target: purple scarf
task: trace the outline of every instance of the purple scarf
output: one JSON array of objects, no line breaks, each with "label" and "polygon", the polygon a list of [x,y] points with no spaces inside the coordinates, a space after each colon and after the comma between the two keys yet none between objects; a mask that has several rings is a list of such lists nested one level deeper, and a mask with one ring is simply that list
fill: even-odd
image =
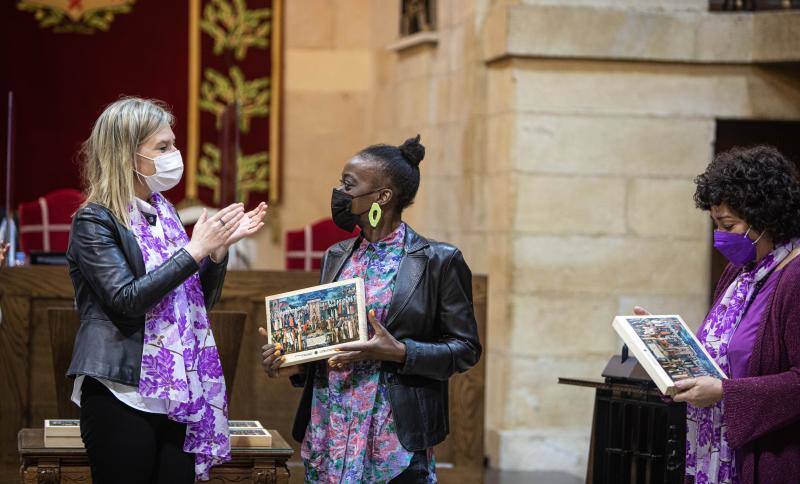
[{"label": "purple scarf", "polygon": [[[698,338],[726,375],[730,375],[730,367],[727,355],[728,345],[751,300],[754,296],[756,287],[760,281],[765,281],[769,275],[800,243],[796,240],[777,247],[754,267],[740,273],[726,291],[717,304],[713,306],[698,332]],[[729,447],[727,436],[728,429],[723,420],[724,407],[721,401],[714,405],[706,408],[698,408],[687,404],[687,427],[686,474],[694,477],[696,484],[736,484],[739,480],[735,459],[735,451]]]},{"label": "purple scarf", "polygon": [[[139,388],[139,393],[144,396],[166,400],[168,419],[188,425],[183,450],[195,454],[195,473],[198,480],[208,480],[211,466],[230,460],[230,446],[226,389],[221,364],[206,312],[199,275],[195,273],[161,300],[146,316]],[[162,265],[177,251],[190,241],[172,206],[158,193],[153,193],[151,202],[156,211],[162,230],[150,225],[135,206],[130,211],[132,228],[142,253],[147,273]]]}]

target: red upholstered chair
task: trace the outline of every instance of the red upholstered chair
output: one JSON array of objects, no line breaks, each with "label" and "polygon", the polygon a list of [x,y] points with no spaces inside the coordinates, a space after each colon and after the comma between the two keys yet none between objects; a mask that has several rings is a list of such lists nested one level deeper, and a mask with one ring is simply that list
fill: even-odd
[{"label": "red upholstered chair", "polygon": [[326,249],[336,243],[355,236],[359,233],[360,229],[356,228],[354,232],[349,233],[341,229],[330,219],[323,219],[301,229],[286,232],[286,269],[311,271],[320,269],[322,258]]},{"label": "red upholstered chair", "polygon": [[20,241],[21,248],[25,253],[38,252],[66,252],[68,243],[71,220],[73,215],[85,199],[80,191],[73,189],[60,189],[51,192],[33,202],[21,203],[18,208]]}]

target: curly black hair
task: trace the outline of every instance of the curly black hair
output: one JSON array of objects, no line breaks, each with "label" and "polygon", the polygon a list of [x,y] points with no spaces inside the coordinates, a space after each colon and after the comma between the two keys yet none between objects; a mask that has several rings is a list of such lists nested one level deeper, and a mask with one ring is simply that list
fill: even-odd
[{"label": "curly black hair", "polygon": [[372,145],[360,151],[357,155],[370,159],[378,163],[384,173],[389,179],[391,185],[395,192],[398,208],[400,212],[413,203],[420,184],[420,174],[419,165],[425,155],[425,148],[420,142],[420,134],[415,137],[407,139],[404,143],[398,146],[383,144]]},{"label": "curly black hair", "polygon": [[775,243],[783,243],[800,236],[800,178],[797,167],[772,146],[760,145],[747,148],[735,148],[718,154],[708,166],[705,172],[695,178],[696,190],[694,198],[697,207],[704,210],[725,203],[738,216],[744,219],[754,230],[767,233]]}]

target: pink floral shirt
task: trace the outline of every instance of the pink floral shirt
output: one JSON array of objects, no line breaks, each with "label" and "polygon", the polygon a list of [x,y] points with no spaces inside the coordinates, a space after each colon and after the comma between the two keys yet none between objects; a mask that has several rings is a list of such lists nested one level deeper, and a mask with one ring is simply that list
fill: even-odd
[{"label": "pink floral shirt", "polygon": [[[317,371],[315,379],[310,423],[303,442],[301,452],[306,471],[306,482],[338,483],[343,482],[388,482],[403,472],[410,464],[414,453],[403,448],[397,436],[386,385],[380,381],[380,361],[362,361],[337,370],[326,366],[327,371]],[[404,253],[405,225],[401,224],[395,231],[381,241],[370,243],[363,238],[340,274],[339,279],[361,277],[365,283],[367,310],[375,310],[377,320],[383,325],[393,294],[396,275]]]}]

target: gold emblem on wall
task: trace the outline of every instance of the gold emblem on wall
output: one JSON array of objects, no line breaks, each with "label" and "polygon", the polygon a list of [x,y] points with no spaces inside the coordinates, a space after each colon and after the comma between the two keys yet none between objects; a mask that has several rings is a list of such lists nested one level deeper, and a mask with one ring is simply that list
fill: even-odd
[{"label": "gold emblem on wall", "polygon": [[70,33],[93,34],[95,30],[108,31],[116,15],[130,12],[136,0],[21,0],[17,5],[18,10],[32,12],[42,28],[52,28],[55,33]]}]

